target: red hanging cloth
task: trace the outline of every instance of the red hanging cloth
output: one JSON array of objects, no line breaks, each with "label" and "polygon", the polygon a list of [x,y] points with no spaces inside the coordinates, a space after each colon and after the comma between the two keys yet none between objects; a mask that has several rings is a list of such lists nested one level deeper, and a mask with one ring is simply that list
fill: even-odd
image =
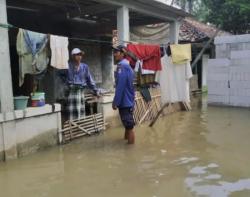
[{"label": "red hanging cloth", "polygon": [[[143,69],[158,71],[162,69],[161,61],[161,57],[160,46],[158,45],[152,45],[132,44],[128,44],[127,49],[129,51],[130,51],[136,55],[138,59],[142,60],[143,62]],[[127,59],[129,60],[132,66],[136,63],[129,57]]]}]

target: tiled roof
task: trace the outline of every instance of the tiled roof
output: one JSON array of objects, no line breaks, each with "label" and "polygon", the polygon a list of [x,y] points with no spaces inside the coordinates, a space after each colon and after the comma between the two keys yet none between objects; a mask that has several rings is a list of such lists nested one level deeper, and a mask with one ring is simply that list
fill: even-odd
[{"label": "tiled roof", "polygon": [[[180,28],[180,40],[183,41],[189,41],[193,42],[203,40],[209,38],[211,38],[215,33],[217,29],[216,27],[212,25],[208,25],[200,22],[194,19],[190,18],[185,18]],[[230,35],[230,33],[226,32],[221,30],[220,32],[219,30],[218,36],[223,35]]]}]

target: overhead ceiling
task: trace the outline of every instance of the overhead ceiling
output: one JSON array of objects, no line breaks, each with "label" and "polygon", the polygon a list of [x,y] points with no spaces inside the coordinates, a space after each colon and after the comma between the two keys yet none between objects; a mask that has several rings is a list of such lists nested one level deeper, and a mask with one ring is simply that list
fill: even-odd
[{"label": "overhead ceiling", "polygon": [[[46,33],[53,33],[67,35],[78,33],[79,35],[87,36],[111,34],[112,29],[116,29],[117,17],[116,13],[118,7],[123,4],[122,0],[113,1],[111,0],[7,0],[8,16],[9,23],[24,28],[38,31]],[[151,24],[155,23],[166,22],[168,18],[158,17],[155,11],[153,15],[142,10],[137,10],[135,6],[142,4],[147,6],[148,0],[142,2],[138,1],[137,4],[133,4],[137,1],[126,0],[125,2],[130,6],[130,25],[135,26]],[[183,17],[183,12],[178,13],[178,10],[173,9],[173,11],[165,14],[174,19],[175,15]],[[160,12],[160,8],[157,8]]]}]

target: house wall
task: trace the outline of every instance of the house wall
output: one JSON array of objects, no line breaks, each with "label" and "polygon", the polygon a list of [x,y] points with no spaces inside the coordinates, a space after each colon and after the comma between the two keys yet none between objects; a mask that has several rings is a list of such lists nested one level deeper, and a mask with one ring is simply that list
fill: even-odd
[{"label": "house wall", "polygon": [[43,107],[35,108],[28,108],[24,110],[18,110],[13,113],[9,113],[5,118],[0,120],[0,160],[5,160],[13,159],[27,155],[57,144],[58,142],[58,132],[61,128],[61,120],[60,105],[56,104],[54,112],[51,105],[47,105]]},{"label": "house wall", "polygon": [[111,50],[109,45],[103,45],[101,48],[101,56],[102,74],[102,82],[101,87],[112,91],[114,88],[114,66],[112,50]]},{"label": "house wall", "polygon": [[[3,161],[4,159],[4,144],[3,133],[3,129],[1,123],[0,125],[0,161]],[[2,114],[0,114],[0,122],[2,118]]]},{"label": "house wall", "polygon": [[101,104],[102,112],[104,116],[105,121],[108,125],[107,124],[107,128],[111,128],[119,126],[123,125],[122,124],[120,119],[118,110],[113,110],[112,105],[114,95],[113,94],[109,96],[104,96],[102,99]]}]

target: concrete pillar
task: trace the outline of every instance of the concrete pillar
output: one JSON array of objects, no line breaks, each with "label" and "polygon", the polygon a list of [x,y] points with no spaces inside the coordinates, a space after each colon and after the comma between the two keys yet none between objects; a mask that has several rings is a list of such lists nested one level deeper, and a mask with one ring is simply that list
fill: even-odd
[{"label": "concrete pillar", "polygon": [[4,158],[7,162],[7,160],[16,159],[18,157],[17,148],[17,138],[16,140],[17,134],[17,130],[16,126],[15,121],[10,121],[2,124],[3,131],[4,147]]},{"label": "concrete pillar", "polygon": [[181,23],[182,22],[180,22],[176,20],[176,21],[171,22],[170,24],[170,28],[169,33],[170,31],[170,38],[169,36],[170,42],[171,43],[178,44],[179,36],[179,31]]},{"label": "concrete pillar", "polygon": [[[0,98],[1,106],[0,110],[3,114],[4,113],[13,111],[14,108],[13,103],[13,96],[12,83],[11,70],[10,61],[9,44],[8,29],[0,27],[0,41],[1,45],[0,50]],[[7,15],[6,0],[0,0],[0,23],[5,24],[7,24]]]},{"label": "concrete pillar", "polygon": [[130,33],[129,16],[129,10],[125,5],[117,10],[117,22],[118,38],[120,44],[121,42],[122,41],[129,41],[130,39]]},{"label": "concrete pillar", "polygon": [[207,70],[209,55],[205,54],[202,56],[202,89],[203,91],[207,91]]},{"label": "concrete pillar", "polygon": [[[3,162],[5,158],[4,155],[5,157],[4,153],[5,155],[4,150],[4,142],[3,138],[4,140],[3,135],[3,128],[1,123],[0,124],[0,163],[2,160]],[[1,117],[0,116],[0,120],[1,122]]]}]

